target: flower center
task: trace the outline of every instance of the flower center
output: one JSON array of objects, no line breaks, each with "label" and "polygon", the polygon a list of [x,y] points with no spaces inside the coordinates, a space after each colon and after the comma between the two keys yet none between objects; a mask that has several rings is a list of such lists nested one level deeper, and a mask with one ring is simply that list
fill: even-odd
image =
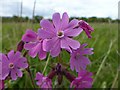
[{"label": "flower center", "polygon": [[38,36],[37,39],[39,41],[43,40]]},{"label": "flower center", "polygon": [[79,60],[78,59],[80,58],[80,54],[78,52],[75,57],[75,59]]},{"label": "flower center", "polygon": [[14,68],[14,64],[12,63],[10,63],[9,66],[9,68],[13,69]]},{"label": "flower center", "polygon": [[63,31],[59,31],[57,34],[59,38],[60,38],[64,37],[64,32]]}]

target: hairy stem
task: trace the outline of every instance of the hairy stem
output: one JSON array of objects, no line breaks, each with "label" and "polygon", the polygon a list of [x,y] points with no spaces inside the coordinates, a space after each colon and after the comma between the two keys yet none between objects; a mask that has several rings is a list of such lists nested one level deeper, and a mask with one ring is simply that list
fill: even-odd
[{"label": "hairy stem", "polygon": [[[31,73],[29,65],[30,65],[29,62],[30,61],[26,61],[28,62],[28,68],[26,69],[28,73],[32,83],[32,84],[35,89],[35,85],[32,75],[32,73]],[[25,57],[26,57],[26,56],[28,52],[29,51],[24,51],[26,52],[22,55]]]},{"label": "hairy stem", "polygon": [[63,69],[63,73],[67,79],[71,82],[75,79],[75,76],[68,72],[67,70]]},{"label": "hairy stem", "polygon": [[27,70],[31,80],[33,86],[35,89],[35,84],[33,79],[32,74],[29,67],[28,66]]},{"label": "hairy stem", "polygon": [[53,78],[56,74],[56,72],[54,68],[52,71],[51,69],[51,71],[47,76],[48,78],[53,79]]},{"label": "hairy stem", "polygon": [[61,53],[60,55],[59,53],[58,58],[58,63],[62,63]]},{"label": "hairy stem", "polygon": [[44,74],[48,65],[50,59],[50,55],[49,53],[47,60],[47,61],[43,70],[42,74]]}]

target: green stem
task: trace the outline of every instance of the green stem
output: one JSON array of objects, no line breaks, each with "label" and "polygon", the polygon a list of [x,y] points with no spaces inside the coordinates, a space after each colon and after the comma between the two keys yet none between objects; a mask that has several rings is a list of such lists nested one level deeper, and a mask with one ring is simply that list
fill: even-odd
[{"label": "green stem", "polygon": [[[28,73],[32,83],[32,84],[35,89],[35,84],[33,78],[32,79],[32,74],[29,67],[30,65],[28,60],[27,59],[28,64],[28,68],[26,70]],[[28,51],[26,51],[23,56],[26,57]]]},{"label": "green stem", "polygon": [[61,52],[58,56],[58,63],[61,63],[62,64]]},{"label": "green stem", "polygon": [[[28,68],[26,70],[28,73],[32,83],[32,84],[35,89],[35,84],[33,78],[32,79],[32,74],[29,67],[30,65],[28,60],[27,59],[28,64]],[[26,56],[28,52],[29,51],[25,51],[23,55],[25,58]]]},{"label": "green stem", "polygon": [[47,61],[43,70],[42,74],[44,74],[48,65],[50,59],[50,55],[49,53],[47,60]]},{"label": "green stem", "polygon": [[8,88],[11,88],[11,83],[10,85],[11,81],[12,80],[8,80],[7,84]]},{"label": "green stem", "polygon": [[30,77],[33,87],[35,88],[35,84],[33,78],[32,79],[32,74],[29,67],[28,66],[27,71]]},{"label": "green stem", "polygon": [[58,56],[58,62],[60,63],[61,62],[60,53]]}]

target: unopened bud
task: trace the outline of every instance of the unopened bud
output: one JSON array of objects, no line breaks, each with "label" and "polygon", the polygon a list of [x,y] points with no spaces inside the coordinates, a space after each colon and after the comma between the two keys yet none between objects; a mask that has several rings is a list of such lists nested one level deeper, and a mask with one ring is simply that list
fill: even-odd
[{"label": "unopened bud", "polygon": [[62,68],[61,64],[58,63],[56,67],[56,70],[57,74],[61,73],[62,72]]},{"label": "unopened bud", "polygon": [[51,79],[56,75],[56,71],[53,69],[48,75],[47,77],[50,79]]},{"label": "unopened bud", "polygon": [[83,29],[88,37],[89,38],[93,37],[91,36],[91,32],[95,31],[94,30],[86,21],[82,20],[80,20],[79,23],[79,27]]},{"label": "unopened bud", "polygon": [[71,82],[75,79],[75,76],[71,74],[66,70],[64,68],[63,73],[67,79]]},{"label": "unopened bud", "polygon": [[22,51],[24,46],[24,42],[22,41],[20,41],[17,46],[17,51],[21,51],[20,52]]}]

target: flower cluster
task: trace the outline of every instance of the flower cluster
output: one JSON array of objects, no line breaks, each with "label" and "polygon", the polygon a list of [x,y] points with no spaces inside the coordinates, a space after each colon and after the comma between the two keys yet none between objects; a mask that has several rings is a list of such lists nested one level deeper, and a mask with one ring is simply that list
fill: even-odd
[{"label": "flower cluster", "polygon": [[90,61],[86,55],[90,55],[93,54],[92,50],[94,49],[92,48],[86,48],[84,47],[88,45],[86,44],[79,44],[81,43],[73,38],[79,35],[80,35],[84,30],[89,39],[90,37],[91,39],[91,32],[93,32],[94,31],[92,27],[86,22],[82,20],[72,19],[74,20],[69,21],[69,17],[67,13],[63,13],[62,18],[61,18],[59,13],[54,13],[52,17],[52,22],[46,19],[41,20],[40,23],[41,28],[39,28],[37,32],[34,31],[30,29],[28,29],[24,35],[23,35],[20,43],[18,45],[17,50],[15,53],[12,49],[7,55],[5,54],[0,53],[0,64],[2,67],[2,75],[0,79],[1,80],[6,80],[8,76],[9,77],[13,80],[16,80],[18,76],[19,77],[22,77],[22,69],[28,68],[25,70],[29,70],[29,66],[28,65],[26,57],[25,59],[26,52],[22,57],[21,53],[24,48],[28,53],[28,55],[34,58],[38,55],[39,59],[42,60],[46,58],[48,52],[53,57],[59,57],[63,49],[68,52],[69,52],[70,56],[70,68],[73,72],[74,69],[78,74],[78,77],[73,76],[75,75],[70,74],[68,70],[66,70],[62,64],[63,63],[57,63],[57,65],[53,67],[55,68],[47,75],[49,76],[44,76],[42,73],[38,72],[37,72],[35,80],[37,80],[37,85],[41,88],[52,88],[52,79],[54,76],[58,76],[58,83],[61,84],[63,75],[68,79],[71,83],[70,87],[79,88],[91,88],[92,86],[92,73],[87,71],[86,68],[90,63]]}]

